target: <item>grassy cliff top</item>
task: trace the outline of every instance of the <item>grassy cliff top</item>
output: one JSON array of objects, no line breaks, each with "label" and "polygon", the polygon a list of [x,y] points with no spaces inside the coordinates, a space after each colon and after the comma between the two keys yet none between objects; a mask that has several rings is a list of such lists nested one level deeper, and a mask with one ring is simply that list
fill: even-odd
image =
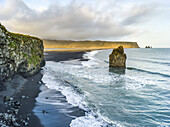
[{"label": "grassy cliff top", "polygon": [[13,39],[20,40],[24,41],[25,42],[29,40],[29,39],[33,40],[32,39],[40,41],[43,41],[37,37],[32,37],[34,36],[27,35],[16,33],[9,32],[8,36],[9,34]]},{"label": "grassy cliff top", "polygon": [[134,42],[120,41],[102,41],[98,40],[92,41],[87,40],[81,41],[64,40],[63,40],[43,40],[44,44],[44,47],[47,48],[83,48],[90,49],[88,48],[97,49],[101,49],[116,48],[120,46],[123,46],[125,48],[139,48],[138,44],[136,43],[138,42]]},{"label": "grassy cliff top", "polygon": [[28,35],[21,34],[17,33],[10,32],[4,27],[6,26],[3,26],[0,22],[0,29],[3,31],[0,31],[1,32],[11,37],[16,40],[20,40],[24,41],[24,42],[29,40],[30,39],[34,39],[39,41],[43,41],[42,40],[36,37],[35,37]]},{"label": "grassy cliff top", "polygon": [[53,40],[47,39],[43,39],[44,41],[55,42],[109,42],[114,43],[112,42],[117,43],[136,43],[138,42],[126,41],[110,41],[96,40]]}]

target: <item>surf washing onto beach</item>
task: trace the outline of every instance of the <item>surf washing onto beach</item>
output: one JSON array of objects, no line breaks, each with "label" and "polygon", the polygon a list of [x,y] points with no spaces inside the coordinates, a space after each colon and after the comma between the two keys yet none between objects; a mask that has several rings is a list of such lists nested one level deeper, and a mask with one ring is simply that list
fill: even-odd
[{"label": "surf washing onto beach", "polygon": [[[66,126],[77,127],[98,127],[131,126],[168,126],[170,123],[170,86],[169,88],[170,80],[170,49],[125,49],[125,53],[127,54],[127,69],[115,69],[109,68],[109,61],[108,56],[113,50],[109,49],[107,50],[98,50],[87,52],[83,55],[83,60],[82,58],[60,61],[51,61],[53,60],[46,61],[46,66],[44,67],[42,72],[43,76],[42,80],[44,83],[41,87],[41,91],[39,95],[36,99],[36,105],[33,111],[37,115],[41,122],[46,127],[55,127],[55,125],[59,125],[59,121]],[[44,54],[48,57],[49,53],[47,52]],[[42,110],[47,113],[43,114],[42,115]]]}]

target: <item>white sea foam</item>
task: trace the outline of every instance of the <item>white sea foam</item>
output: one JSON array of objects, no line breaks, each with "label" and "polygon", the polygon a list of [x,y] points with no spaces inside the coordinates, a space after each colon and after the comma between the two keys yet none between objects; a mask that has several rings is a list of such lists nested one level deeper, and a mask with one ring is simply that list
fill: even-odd
[{"label": "white sea foam", "polygon": [[[66,98],[67,102],[71,104],[73,106],[77,106],[82,109],[83,109],[87,112],[85,116],[75,118],[71,123],[70,126],[73,127],[102,127],[100,126],[104,127],[108,125],[102,118],[103,117],[96,117],[97,114],[91,112],[87,105],[85,101],[85,95],[77,92],[72,86],[67,83],[62,79],[57,76],[57,71],[59,70],[55,69],[58,67],[57,63],[53,62],[47,62],[46,65],[46,69],[44,69],[42,81],[45,83],[45,87],[43,87],[40,89],[45,91],[41,93],[37,99],[38,102],[50,104],[56,105],[60,105],[61,103],[56,100],[49,100],[44,101],[45,96],[49,95],[51,97],[56,97],[58,96],[53,93],[51,93],[52,90],[56,90],[61,92]],[[64,111],[62,112],[66,112],[68,111]],[[58,64],[60,64],[59,62]],[[63,108],[62,110],[64,110]]]},{"label": "white sea foam", "polygon": [[[44,68],[44,74],[43,79],[42,79],[45,84],[46,88],[47,86],[49,90],[45,91],[47,92],[43,94],[45,95],[43,96],[47,95],[48,91],[54,89],[61,92],[66,98],[67,102],[74,106],[78,106],[78,107],[87,111],[89,112],[84,116],[76,118],[71,122],[70,126],[73,127],[99,127],[103,126],[102,127],[108,126],[108,123],[112,123],[112,126],[122,126],[116,122],[110,121],[105,117],[103,116],[98,112],[92,113],[88,107],[85,100],[85,95],[83,94],[78,93],[73,87],[66,83],[57,75],[60,71],[65,73],[69,73],[69,75],[73,75],[80,78],[87,78],[88,80],[92,80],[97,83],[109,82],[113,78],[112,76],[102,77],[105,75],[100,75],[100,72],[94,72],[92,69],[92,72],[86,72],[86,71],[82,73],[82,70],[80,64],[79,66],[71,63],[76,61],[71,61],[69,62],[64,62],[60,63],[52,62],[47,62],[46,65],[46,71]],[[83,60],[82,65],[86,67],[91,67],[95,65],[99,64],[99,60],[94,56],[100,51],[93,51],[85,54],[83,57],[89,59],[89,61],[84,61]],[[56,105],[55,104],[59,105],[59,102],[55,101],[45,102],[47,103],[52,104]],[[42,99],[42,101],[37,99],[37,101],[42,102],[44,101]],[[116,76],[114,80],[118,79],[116,78]],[[55,95],[51,95],[49,96],[53,96]],[[73,70],[77,69],[76,70],[76,71]],[[88,74],[91,73],[90,75]]]},{"label": "white sea foam", "polygon": [[[72,127],[124,127],[123,124],[117,122],[111,121],[107,118],[102,115],[98,112],[95,113],[89,112],[87,113],[86,114],[86,115],[82,117],[79,117],[73,120],[72,121],[70,125]],[[98,115],[95,115],[96,114]]]},{"label": "white sea foam", "polygon": [[93,57],[96,55],[94,54],[98,54],[96,53],[100,52],[100,50],[96,50],[94,51],[88,52],[82,56],[84,57],[82,58],[89,59],[88,61],[84,61],[81,63],[82,65],[87,67],[91,67],[95,65],[98,65],[97,59]]},{"label": "white sea foam", "polygon": [[[49,71],[51,70],[55,70],[55,65],[51,65],[54,64],[55,64],[55,62],[53,63],[54,62],[49,62],[49,66],[47,62],[46,68],[50,70],[47,70],[45,71],[42,80],[49,89],[54,89],[61,92],[64,96],[66,96],[67,101],[74,106],[79,106],[80,108],[84,108],[83,100],[83,98],[84,100],[83,95],[78,94],[74,89],[67,84],[61,79],[58,78],[53,71]],[[53,64],[50,64],[51,63]]]},{"label": "white sea foam", "polygon": [[76,118],[77,119],[72,120],[71,125],[70,123],[70,127],[108,127],[107,124],[100,119],[95,117],[93,114],[89,113],[88,112],[85,116]]},{"label": "white sea foam", "polygon": [[[109,126],[112,124],[111,126],[138,126],[138,123],[132,122],[137,120],[133,118],[141,118],[138,120],[145,122],[141,119],[142,117],[138,116],[136,112],[134,114],[133,110],[136,109],[143,110],[144,106],[148,111],[151,108],[144,105],[148,103],[153,105],[160,100],[155,99],[159,94],[162,89],[164,95],[160,95],[162,98],[169,97],[169,92],[165,92],[168,88],[169,79],[165,76],[161,77],[159,73],[149,73],[156,70],[148,70],[149,68],[144,68],[143,64],[139,64],[138,61],[134,61],[130,59],[127,65],[137,69],[126,69],[124,73],[118,73],[113,71],[109,69],[108,64],[108,57],[110,50],[108,51],[101,52],[99,51],[94,51],[86,53],[83,57],[86,59],[89,59],[89,61],[80,61],[74,60],[67,62],[64,61],[55,63],[51,62],[47,62],[46,78],[50,78],[50,82],[48,79],[44,79],[44,82],[46,82],[49,89],[55,89],[61,91],[62,94],[66,96],[68,102],[74,106],[78,106],[88,111],[85,116],[75,118],[70,125],[72,127],[92,127]],[[122,116],[125,116],[128,114],[132,120],[127,120]],[[141,103],[141,98],[144,102],[142,106],[140,108],[138,104]],[[146,115],[154,115],[147,112],[146,111]],[[168,98],[164,103],[168,104]],[[129,55],[129,58],[133,58],[133,57]],[[60,80],[62,76],[64,80]],[[150,64],[151,67],[154,64]],[[153,89],[155,91],[152,93]],[[154,92],[158,90],[159,92]],[[153,102],[156,100],[157,102]],[[70,83],[66,82],[69,81]],[[153,123],[149,124],[152,125]],[[79,63],[82,62],[82,64]]]},{"label": "white sea foam", "polygon": [[[105,117],[98,111],[92,112],[88,106],[85,100],[86,96],[88,96],[89,95],[85,94],[87,91],[84,92],[84,94],[79,93],[74,87],[75,83],[73,86],[66,82],[64,81],[66,80],[72,80],[75,78],[76,80],[87,79],[92,81],[97,84],[109,84],[109,82],[119,82],[119,80],[126,80],[127,83],[125,83],[125,89],[138,89],[143,87],[144,86],[142,80],[138,79],[134,79],[133,77],[124,76],[124,75],[120,76],[115,74],[108,75],[108,70],[106,69],[97,69],[97,71],[94,69],[88,69],[90,66],[90,68],[100,64],[101,60],[97,58],[96,57],[95,55],[101,51],[98,50],[96,51],[88,52],[82,56],[86,59],[89,59],[89,61],[83,61],[81,64],[83,65],[74,64],[78,62],[76,61],[78,60],[74,60],[67,62],[64,61],[60,62],[47,62],[46,64],[46,68],[48,69],[44,69],[44,75],[42,80],[47,88],[45,88],[46,92],[44,96],[48,94],[49,91],[55,89],[53,90],[60,91],[66,98],[67,102],[71,104],[73,106],[77,106],[87,111],[86,115],[81,117],[78,117],[73,120],[70,125],[72,127],[93,127],[118,126],[122,126],[121,124],[113,121],[108,121],[110,120]],[[61,103],[54,100],[47,102],[46,100],[46,103],[59,105]],[[51,94],[50,96],[55,97],[58,95]],[[43,100],[36,100],[43,103],[45,101]],[[63,75],[64,80],[62,78],[61,80],[62,74],[65,74]],[[113,125],[109,125],[106,123],[109,123]],[[77,85],[81,86],[81,83]],[[64,111],[62,112],[66,112],[68,111]]]},{"label": "white sea foam", "polygon": [[152,84],[153,85],[154,83],[155,87],[158,87],[158,81],[154,79],[152,79],[149,77],[140,76],[136,77],[132,76],[125,76],[125,78],[124,78],[126,81],[124,88],[127,89],[139,90],[144,88],[147,84],[148,85]]}]

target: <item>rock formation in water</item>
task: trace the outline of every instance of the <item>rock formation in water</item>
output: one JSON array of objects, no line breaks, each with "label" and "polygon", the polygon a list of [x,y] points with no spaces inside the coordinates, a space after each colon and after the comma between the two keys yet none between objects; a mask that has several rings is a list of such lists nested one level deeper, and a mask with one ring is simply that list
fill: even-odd
[{"label": "rock formation in water", "polygon": [[144,48],[152,48],[152,46],[147,46]]},{"label": "rock formation in water", "polygon": [[113,48],[112,54],[109,55],[109,67],[118,68],[126,68],[126,60],[127,58],[125,52],[124,54],[124,50],[123,46],[119,46],[118,48],[114,49]]},{"label": "rock formation in water", "polygon": [[39,72],[40,68],[45,65],[45,62],[43,52],[44,48],[43,45],[43,41],[38,38],[29,36],[28,35],[24,35],[12,33],[6,30],[6,28],[2,25],[0,23],[0,81],[4,81],[9,78],[13,76],[15,74],[20,74],[25,77],[33,75]]}]

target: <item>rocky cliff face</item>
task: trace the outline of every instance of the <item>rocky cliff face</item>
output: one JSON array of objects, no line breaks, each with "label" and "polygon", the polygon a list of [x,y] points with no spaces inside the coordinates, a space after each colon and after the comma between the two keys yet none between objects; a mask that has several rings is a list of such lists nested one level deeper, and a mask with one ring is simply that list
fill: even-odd
[{"label": "rocky cliff face", "polygon": [[39,71],[41,67],[45,65],[45,62],[43,52],[44,49],[42,40],[39,39],[35,37],[30,37],[32,36],[18,34],[12,33],[6,30],[6,28],[2,25],[0,23],[0,81],[4,81],[12,76],[17,73],[22,75],[26,77],[29,76],[33,75]]},{"label": "rocky cliff face", "polygon": [[126,61],[127,57],[125,53],[124,52],[123,46],[119,46],[119,47],[113,50],[112,54],[109,55],[109,67],[118,68],[126,68]]}]

